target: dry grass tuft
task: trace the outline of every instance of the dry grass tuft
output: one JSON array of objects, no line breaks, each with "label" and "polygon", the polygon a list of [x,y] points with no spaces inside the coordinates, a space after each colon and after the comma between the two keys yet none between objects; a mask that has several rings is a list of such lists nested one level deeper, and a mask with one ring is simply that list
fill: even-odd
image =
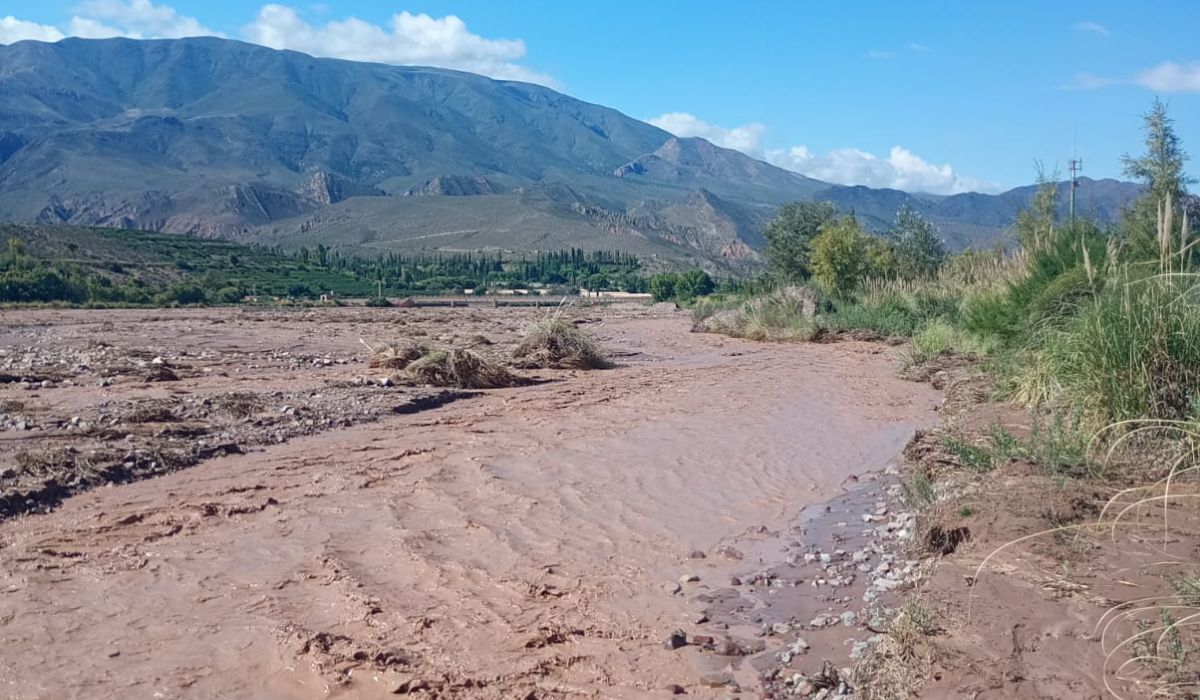
[{"label": "dry grass tuft", "polygon": [[557,315],[538,322],[526,329],[513,354],[516,365],[523,368],[582,369],[609,369],[614,365],[603,352],[590,334]]},{"label": "dry grass tuft", "polygon": [[360,342],[369,350],[368,366],[373,369],[404,369],[412,362],[420,358],[430,350],[426,346],[418,342],[405,339],[393,344],[382,343],[374,346],[361,339]]},{"label": "dry grass tuft", "polygon": [[895,698],[912,697],[921,686],[931,664],[928,654],[921,651],[923,640],[939,632],[933,613],[917,600],[910,600],[890,626],[888,632],[874,649],[855,669],[856,695],[869,700],[891,700]]},{"label": "dry grass tuft", "polygon": [[432,350],[411,362],[404,368],[404,375],[413,383],[442,387],[453,387],[465,389],[485,389],[511,387],[527,384],[528,380],[512,373],[505,367],[489,360],[469,350],[452,348],[447,350]]}]

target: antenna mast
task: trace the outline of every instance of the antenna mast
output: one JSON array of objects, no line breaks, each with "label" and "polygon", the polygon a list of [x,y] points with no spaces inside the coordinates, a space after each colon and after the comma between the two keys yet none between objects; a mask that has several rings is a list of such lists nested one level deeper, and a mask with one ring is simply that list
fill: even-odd
[{"label": "antenna mast", "polygon": [[1070,220],[1073,225],[1075,220],[1076,206],[1076,191],[1078,188],[1078,174],[1083,170],[1083,163],[1082,159],[1073,158],[1069,160],[1070,184]]}]

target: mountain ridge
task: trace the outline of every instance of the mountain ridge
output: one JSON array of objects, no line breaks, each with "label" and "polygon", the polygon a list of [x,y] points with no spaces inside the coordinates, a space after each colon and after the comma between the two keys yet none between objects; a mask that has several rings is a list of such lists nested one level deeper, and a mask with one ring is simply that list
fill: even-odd
[{"label": "mountain ridge", "polygon": [[[1033,191],[1022,187],[997,195],[974,194],[937,197],[820,182],[697,138],[682,138],[601,105],[588,103],[540,86],[436,68],[397,66],[326,59],[219,38],[169,40],[67,39],[53,44],[27,41],[0,47],[0,220],[132,228],[290,245],[316,240],[347,248],[370,246],[424,252],[478,246],[519,251],[542,245],[612,250],[615,243],[682,262],[730,268],[756,265],[764,225],[780,203],[798,199],[827,199],[879,230],[902,204],[913,207],[938,224],[954,248],[991,244],[999,239]],[[1094,193],[1099,215],[1109,220],[1139,190],[1133,184],[1086,180],[1080,194]]]}]

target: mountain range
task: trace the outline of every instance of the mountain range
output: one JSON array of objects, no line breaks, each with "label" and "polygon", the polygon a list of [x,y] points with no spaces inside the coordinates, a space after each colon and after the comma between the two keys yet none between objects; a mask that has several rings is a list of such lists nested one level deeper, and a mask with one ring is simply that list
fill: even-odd
[{"label": "mountain range", "polygon": [[[620,249],[671,263],[735,270],[758,264],[763,228],[781,202],[828,199],[875,229],[882,229],[905,204],[935,222],[953,249],[1002,242],[1018,211],[1030,201],[1034,186],[994,195],[971,193],[943,196],[827,184],[696,138],[680,138],[615,110],[577,100],[545,87],[435,68],[391,66],[326,59],[217,38],[167,40],[69,39],[54,43],[26,41],[0,47],[0,220],[142,229],[286,246],[318,243],[349,250],[451,251],[482,250]],[[1077,194],[1082,211],[1110,221],[1140,190],[1134,183],[1084,179]]]}]

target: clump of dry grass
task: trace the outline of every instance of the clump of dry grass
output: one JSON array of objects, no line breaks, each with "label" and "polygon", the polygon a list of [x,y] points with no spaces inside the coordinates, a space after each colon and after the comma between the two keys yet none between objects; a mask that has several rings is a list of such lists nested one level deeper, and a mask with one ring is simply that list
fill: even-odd
[{"label": "clump of dry grass", "polygon": [[429,351],[403,368],[405,377],[413,383],[443,387],[453,387],[465,389],[484,389],[510,387],[526,384],[528,380],[512,373],[508,369],[469,350],[453,348],[445,350],[439,349]]},{"label": "clump of dry grass", "polygon": [[923,640],[940,632],[932,612],[917,600],[910,600],[890,626],[887,633],[867,657],[859,664],[854,673],[857,694],[868,700],[887,700],[910,697],[919,689],[928,671],[930,660],[927,653],[922,653],[921,646]]},{"label": "clump of dry grass", "polygon": [[527,368],[580,369],[609,369],[614,365],[603,352],[590,334],[558,316],[551,316],[527,328],[512,355],[517,366]]},{"label": "clump of dry grass", "polygon": [[368,366],[373,369],[404,369],[412,362],[420,358],[428,352],[429,348],[423,344],[415,341],[405,339],[393,344],[383,343],[373,346],[360,338],[360,342],[369,350]]}]

